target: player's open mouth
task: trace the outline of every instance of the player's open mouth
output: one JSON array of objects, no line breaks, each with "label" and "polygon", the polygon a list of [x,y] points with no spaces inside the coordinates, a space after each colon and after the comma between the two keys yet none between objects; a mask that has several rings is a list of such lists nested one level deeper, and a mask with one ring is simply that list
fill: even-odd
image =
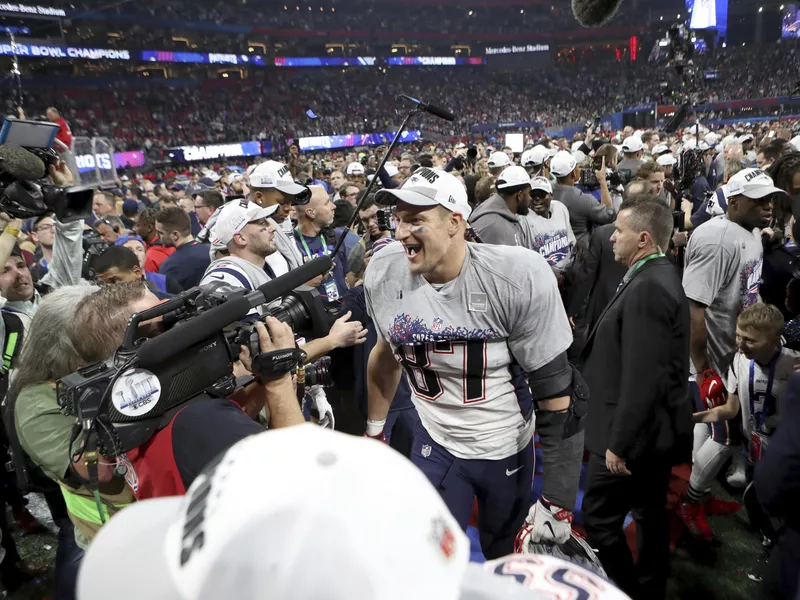
[{"label": "player's open mouth", "polygon": [[412,260],[420,253],[421,249],[421,245],[404,245],[408,258]]}]

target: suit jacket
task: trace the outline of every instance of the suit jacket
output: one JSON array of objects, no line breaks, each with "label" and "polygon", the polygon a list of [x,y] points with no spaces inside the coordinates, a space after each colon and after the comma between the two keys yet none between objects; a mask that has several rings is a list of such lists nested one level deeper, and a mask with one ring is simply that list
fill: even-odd
[{"label": "suit jacket", "polygon": [[688,305],[677,270],[665,256],[646,262],[619,290],[602,313],[585,346],[583,374],[589,387],[590,395],[586,429],[586,446],[593,453],[604,456],[607,449],[627,460],[630,468],[644,458],[660,457],[677,465],[691,456],[693,407],[688,395],[690,317]]},{"label": "suit jacket", "polygon": [[603,311],[613,297],[619,284],[627,271],[626,267],[615,260],[612,245],[610,238],[614,231],[615,225],[611,223],[595,228],[592,232],[588,249],[586,253],[579,278],[573,289],[569,312],[571,316],[578,316],[588,327],[587,333],[593,329]]}]

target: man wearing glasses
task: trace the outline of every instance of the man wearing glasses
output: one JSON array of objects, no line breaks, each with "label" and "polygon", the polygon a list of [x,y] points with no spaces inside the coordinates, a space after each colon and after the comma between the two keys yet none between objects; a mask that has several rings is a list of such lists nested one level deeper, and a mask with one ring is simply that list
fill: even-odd
[{"label": "man wearing glasses", "polygon": [[51,214],[47,214],[36,219],[33,225],[31,233],[31,238],[37,247],[34,256],[34,261],[30,268],[31,274],[34,281],[38,281],[48,272],[48,268],[53,256],[53,249],[55,233],[55,222]]}]

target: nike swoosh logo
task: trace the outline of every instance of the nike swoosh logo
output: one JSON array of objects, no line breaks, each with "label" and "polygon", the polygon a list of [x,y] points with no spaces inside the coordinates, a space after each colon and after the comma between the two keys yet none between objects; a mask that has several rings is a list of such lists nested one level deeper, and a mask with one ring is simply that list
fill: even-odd
[{"label": "nike swoosh logo", "polygon": [[222,280],[224,279],[224,275],[220,274],[209,274],[208,277],[220,280]]},{"label": "nike swoosh logo", "polygon": [[506,476],[510,476],[514,474],[524,468],[524,465],[510,471],[507,468],[506,471]]}]

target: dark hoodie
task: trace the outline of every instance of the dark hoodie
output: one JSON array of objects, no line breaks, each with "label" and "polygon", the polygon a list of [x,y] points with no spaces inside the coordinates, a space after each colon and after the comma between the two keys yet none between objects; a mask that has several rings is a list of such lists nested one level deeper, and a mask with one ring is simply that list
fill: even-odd
[{"label": "dark hoodie", "polygon": [[503,198],[498,194],[494,194],[475,209],[469,217],[469,222],[480,238],[485,243],[500,245],[521,246],[533,250],[530,229],[526,219],[512,213]]}]

